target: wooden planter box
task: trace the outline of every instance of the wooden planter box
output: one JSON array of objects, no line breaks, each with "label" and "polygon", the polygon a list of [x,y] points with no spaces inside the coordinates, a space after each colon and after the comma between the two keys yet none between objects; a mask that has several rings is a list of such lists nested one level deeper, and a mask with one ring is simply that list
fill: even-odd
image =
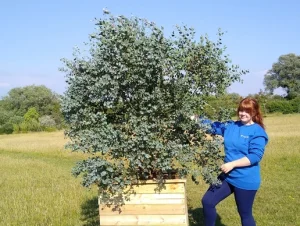
[{"label": "wooden planter box", "polygon": [[104,226],[121,225],[125,226],[138,225],[148,225],[152,226],[167,225],[188,226],[188,213],[186,195],[186,180],[182,179],[173,179],[169,180],[166,180],[165,187],[158,193],[154,192],[157,187],[156,181],[147,181],[144,183],[134,187],[136,194],[130,196],[130,201],[125,201],[125,205],[121,206],[121,212],[112,210],[112,209],[102,204],[100,198],[99,199],[100,226]]}]

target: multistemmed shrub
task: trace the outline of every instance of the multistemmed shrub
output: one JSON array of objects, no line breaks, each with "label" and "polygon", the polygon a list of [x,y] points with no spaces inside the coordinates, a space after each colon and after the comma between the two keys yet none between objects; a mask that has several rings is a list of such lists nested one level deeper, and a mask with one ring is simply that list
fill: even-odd
[{"label": "multistemmed shrub", "polygon": [[205,133],[205,127],[196,123],[190,117],[196,113],[202,115],[205,104],[205,96],[222,94],[228,86],[239,79],[246,71],[240,71],[238,66],[231,64],[228,56],[223,54],[225,49],[222,43],[222,37],[223,33],[219,30],[216,43],[212,41],[206,36],[202,36],[196,41],[194,29],[183,26],[176,26],[176,30],[168,38],[164,33],[163,29],[152,22],[136,17],[114,16],[105,10],[103,18],[96,20],[96,31],[90,35],[89,50],[88,54],[84,55],[77,49],[74,53],[74,58],[70,60],[64,59],[65,66],[64,70],[68,87],[63,100],[62,111],[69,126],[66,134],[71,140],[69,147],[74,151],[81,151],[88,154],[89,158],[77,163],[73,171],[76,176],[82,174],[84,187],[96,184],[100,189],[101,195],[109,199],[113,196],[123,197],[127,188],[143,179],[156,179],[159,184],[163,184],[166,175],[175,172],[182,178],[191,175],[196,182],[201,174],[207,183],[216,183],[219,170],[219,162],[222,157],[220,149],[221,140],[217,137],[208,137]]}]

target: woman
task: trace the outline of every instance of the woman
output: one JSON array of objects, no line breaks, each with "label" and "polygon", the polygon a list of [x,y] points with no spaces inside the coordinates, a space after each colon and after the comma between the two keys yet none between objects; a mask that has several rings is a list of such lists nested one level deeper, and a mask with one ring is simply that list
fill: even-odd
[{"label": "woman", "polygon": [[259,163],[263,156],[266,145],[268,141],[268,137],[265,131],[262,116],[259,105],[255,99],[249,97],[242,99],[237,109],[238,121],[232,121],[225,123],[216,122],[211,124],[212,128],[210,133],[214,134],[224,136],[224,144],[225,154],[224,163],[220,168],[222,172],[220,177],[221,185],[211,185],[203,197],[202,200],[205,222],[205,226],[214,226],[215,224],[217,214],[215,206],[221,201],[233,193],[241,220],[243,226],[256,226],[252,213],[252,208],[255,196],[256,193],[260,185],[260,168]]}]

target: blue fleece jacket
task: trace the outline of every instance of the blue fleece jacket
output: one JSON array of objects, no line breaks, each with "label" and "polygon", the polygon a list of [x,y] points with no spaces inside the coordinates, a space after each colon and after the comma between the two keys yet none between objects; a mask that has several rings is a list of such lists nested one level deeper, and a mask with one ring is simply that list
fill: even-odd
[{"label": "blue fleece jacket", "polygon": [[251,164],[250,166],[243,167],[239,167],[235,168],[227,174],[225,176],[225,180],[229,183],[236,187],[247,190],[257,190],[259,187],[261,182],[260,175],[260,168],[259,163],[263,156],[265,149],[265,147],[268,142],[268,137],[264,129],[260,125],[255,123],[251,125],[245,125],[238,121],[229,121],[225,123],[215,122],[211,124],[211,133],[213,134],[220,135],[224,137],[224,143],[225,155],[224,162],[230,162],[244,157],[248,158]]}]

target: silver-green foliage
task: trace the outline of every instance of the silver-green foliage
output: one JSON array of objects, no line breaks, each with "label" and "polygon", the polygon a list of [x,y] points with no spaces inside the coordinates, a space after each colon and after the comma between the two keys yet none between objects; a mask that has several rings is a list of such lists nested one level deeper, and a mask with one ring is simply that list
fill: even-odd
[{"label": "silver-green foliage", "polygon": [[40,116],[39,121],[42,127],[55,127],[56,125],[55,120],[53,119],[54,118],[48,115],[46,115],[41,117]]},{"label": "silver-green foliage", "polygon": [[238,66],[230,64],[228,56],[224,55],[225,48],[222,44],[222,32],[218,31],[218,38],[216,42],[210,41],[207,36],[201,37],[198,42],[195,38],[195,31],[191,28],[177,26],[171,37],[166,37],[163,32],[163,28],[145,20],[136,17],[114,16],[106,12],[106,16],[102,19],[97,20],[95,33],[91,34],[89,44],[90,50],[88,55],[84,56],[78,51],[74,53],[74,59],[70,60],[64,59],[66,75],[68,86],[62,105],[62,111],[69,126],[66,135],[72,140],[69,146],[74,151],[82,151],[90,154],[90,158],[78,163],[73,171],[75,175],[83,174],[83,183],[86,187],[96,183],[104,194],[122,194],[123,189],[141,179],[146,179],[154,175],[160,180],[164,174],[174,170],[182,176],[192,175],[195,180],[201,173],[207,182],[216,183],[216,175],[219,171],[218,162],[222,157],[220,153],[221,140],[216,137],[206,137],[204,125],[196,125],[195,121],[191,120],[190,116],[196,113],[201,114],[205,103],[204,96],[221,94],[233,82],[239,80],[240,75],[247,71],[240,71]]}]

